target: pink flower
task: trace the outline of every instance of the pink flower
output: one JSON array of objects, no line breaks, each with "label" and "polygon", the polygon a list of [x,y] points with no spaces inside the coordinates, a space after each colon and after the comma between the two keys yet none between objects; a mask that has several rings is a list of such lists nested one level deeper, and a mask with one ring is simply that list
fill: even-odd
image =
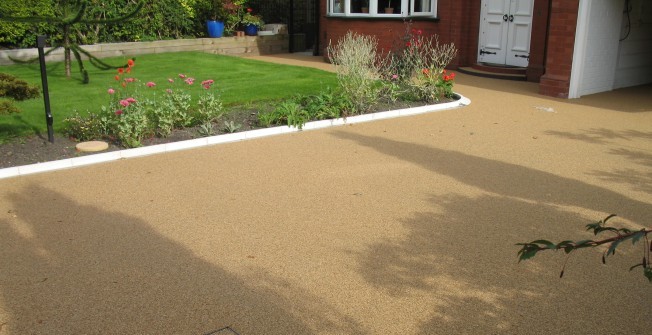
[{"label": "pink flower", "polygon": [[392,78],[394,80],[398,79],[398,76],[399,75],[396,74],[392,75],[391,79]]},{"label": "pink flower", "polygon": [[126,78],[125,81],[129,83],[133,82],[137,79],[133,78],[129,77],[131,78]]},{"label": "pink flower", "polygon": [[113,88],[109,88],[107,92],[112,95],[115,94],[115,90]]},{"label": "pink flower", "polygon": [[127,102],[131,104],[132,103],[136,103],[137,101],[132,97],[130,97],[126,99]]},{"label": "pink flower", "polygon": [[201,81],[203,82],[201,84],[205,86],[205,85],[209,85],[209,86],[213,84],[214,82],[214,80],[210,79],[208,80]]},{"label": "pink flower", "polygon": [[123,114],[123,111],[121,110],[117,110],[116,112],[115,110],[115,115],[119,116]]},{"label": "pink flower", "polygon": [[193,84],[195,79],[190,77],[189,77],[185,79],[185,81],[188,85],[192,85]]},{"label": "pink flower", "polygon": [[150,81],[151,82],[147,82],[146,85],[148,87],[153,87],[157,85],[155,83]]},{"label": "pink flower", "polygon": [[120,106],[121,105],[124,107],[128,107],[130,103],[126,100],[120,100],[119,104],[120,102]]},{"label": "pink flower", "polygon": [[172,78],[168,78],[168,82],[170,83],[174,83],[174,80]]},{"label": "pink flower", "polygon": [[418,31],[417,29],[417,35],[422,35],[423,31],[419,29]]},{"label": "pink flower", "polygon": [[166,89],[166,93],[171,94],[173,92],[172,89]]},{"label": "pink flower", "polygon": [[179,76],[178,74],[179,78],[183,79],[187,77],[183,74],[179,74]]},{"label": "pink flower", "polygon": [[211,86],[209,85],[203,85],[203,88],[207,90],[210,89]]}]

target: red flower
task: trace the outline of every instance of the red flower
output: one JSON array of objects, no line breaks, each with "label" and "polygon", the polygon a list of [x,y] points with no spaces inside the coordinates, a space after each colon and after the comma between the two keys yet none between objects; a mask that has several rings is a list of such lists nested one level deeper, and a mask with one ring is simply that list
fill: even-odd
[{"label": "red flower", "polygon": [[254,10],[251,8],[247,8],[247,12],[250,13]]},{"label": "red flower", "polygon": [[422,68],[422,73],[426,75],[430,74],[429,73],[429,69],[425,68],[423,70]]},{"label": "red flower", "polygon": [[124,73],[124,69],[122,68],[118,68],[118,72],[119,74],[123,74]]},{"label": "red flower", "polygon": [[117,81],[120,81],[120,77],[121,76],[117,75],[113,78]]},{"label": "red flower", "polygon": [[122,110],[117,110],[116,112],[115,110],[115,115],[119,115],[118,116],[124,113],[123,112]]},{"label": "red flower", "polygon": [[407,47],[411,47],[412,43],[411,45],[411,42],[407,42],[406,45]]},{"label": "red flower", "polygon": [[417,29],[417,35],[422,35],[423,31],[419,29],[418,31]]},{"label": "red flower", "polygon": [[127,62],[127,63],[129,67],[133,67],[135,64],[135,62],[131,59],[130,58]]}]

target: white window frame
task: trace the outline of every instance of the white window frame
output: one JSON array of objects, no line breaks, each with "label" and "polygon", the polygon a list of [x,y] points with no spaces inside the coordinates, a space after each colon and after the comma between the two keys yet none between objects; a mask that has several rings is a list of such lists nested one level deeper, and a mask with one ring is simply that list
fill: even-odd
[{"label": "white window frame", "polygon": [[[380,18],[404,18],[415,17],[436,18],[437,14],[437,6],[438,0],[402,0],[400,14],[392,14],[378,13],[379,6],[382,6],[385,0],[369,0],[369,13],[359,13],[351,12],[351,0],[328,0],[326,4],[328,16],[337,17],[341,17]],[[413,12],[415,2],[430,2],[430,11],[424,12]],[[341,12],[335,12],[336,8],[339,8]],[[335,5],[339,3],[339,7]]]}]

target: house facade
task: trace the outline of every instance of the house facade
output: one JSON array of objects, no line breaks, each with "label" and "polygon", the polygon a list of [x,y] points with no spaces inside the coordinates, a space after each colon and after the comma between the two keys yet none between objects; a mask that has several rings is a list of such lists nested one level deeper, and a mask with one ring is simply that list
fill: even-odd
[{"label": "house facade", "polygon": [[406,22],[410,22],[410,27],[429,35],[437,35],[441,43],[453,43],[458,49],[458,55],[449,66],[453,69],[478,64],[501,68],[521,68],[525,70],[527,81],[538,82],[540,94],[563,98],[576,98],[584,95],[652,82],[652,1],[646,0],[319,0],[320,13],[318,34],[320,55],[324,55],[328,44],[336,42],[349,31],[376,36],[382,49],[389,51],[406,31]]}]

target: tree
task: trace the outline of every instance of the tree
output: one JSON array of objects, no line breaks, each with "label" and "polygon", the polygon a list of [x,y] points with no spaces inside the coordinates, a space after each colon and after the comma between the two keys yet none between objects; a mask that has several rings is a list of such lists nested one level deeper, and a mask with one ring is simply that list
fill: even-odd
[{"label": "tree", "polygon": [[[607,226],[607,221],[617,215],[611,214],[604,219],[595,223],[586,225],[587,230],[592,231],[596,236],[602,233],[607,232],[614,234],[612,237],[600,240],[584,240],[576,241],[566,240],[556,244],[547,240],[537,240],[526,243],[517,243],[521,248],[518,252],[519,261],[526,260],[532,258],[540,251],[553,250],[563,250],[569,257],[571,252],[579,249],[588,248],[593,248],[601,245],[608,244],[608,248],[603,254],[601,263],[606,264],[606,258],[610,255],[615,255],[617,247],[623,242],[631,240],[633,245],[643,238],[644,249],[641,263],[636,264],[630,267],[630,271],[638,267],[642,267],[644,276],[652,283],[652,268],[650,262],[650,256],[652,252],[652,245],[648,238],[648,234],[652,232],[652,229],[644,229],[633,231],[626,228],[618,228]],[[560,274],[560,278],[564,276],[565,262]]]},{"label": "tree", "polygon": [[[79,65],[80,71],[84,83],[88,83],[89,79],[81,56],[82,54],[87,57],[91,64],[100,69],[107,69],[116,68],[116,66],[109,65],[82,48],[77,43],[72,40],[72,28],[76,25],[107,25],[120,23],[132,18],[140,11],[144,4],[144,1],[138,1],[133,11],[119,17],[99,19],[87,18],[88,2],[83,0],[58,0],[54,2],[61,16],[24,16],[24,17],[8,15],[0,13],[0,19],[14,22],[37,23],[48,23],[56,26],[62,35],[62,41],[61,45],[53,45],[54,47],[46,52],[47,55],[60,48],[64,48],[64,56],[65,72],[67,77],[71,77],[71,59],[73,54]],[[26,62],[32,62],[37,59],[31,59]]]}]

